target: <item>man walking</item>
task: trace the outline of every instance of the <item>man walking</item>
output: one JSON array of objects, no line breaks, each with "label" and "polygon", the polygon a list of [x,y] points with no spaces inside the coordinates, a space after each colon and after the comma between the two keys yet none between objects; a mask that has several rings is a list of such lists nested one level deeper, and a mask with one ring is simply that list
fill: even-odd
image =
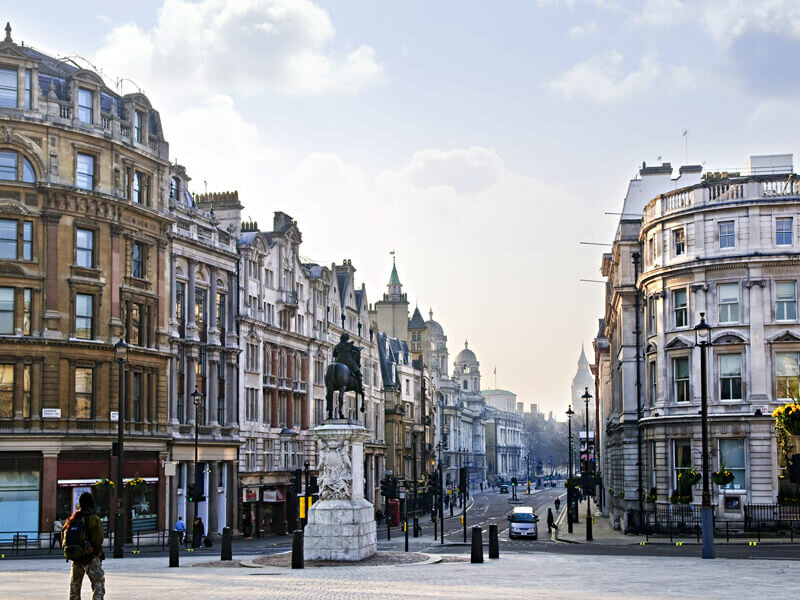
[{"label": "man walking", "polygon": [[103,550],[103,523],[95,513],[95,503],[90,493],[84,491],[79,498],[79,509],[66,521],[62,534],[62,545],[65,555],[78,556],[72,560],[69,596],[69,600],[80,600],[84,573],[88,576],[92,589],[92,600],[103,600],[105,591],[105,582],[102,561],[105,557]]},{"label": "man walking", "polygon": [[186,523],[182,520],[182,516],[179,516],[177,521],[174,526],[174,530],[178,533],[179,544],[183,544],[185,536],[186,528]]}]

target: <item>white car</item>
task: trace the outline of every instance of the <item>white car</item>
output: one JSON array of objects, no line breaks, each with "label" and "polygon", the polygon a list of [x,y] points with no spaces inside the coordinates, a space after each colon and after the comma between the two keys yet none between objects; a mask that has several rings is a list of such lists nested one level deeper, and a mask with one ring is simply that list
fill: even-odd
[{"label": "white car", "polygon": [[512,513],[508,516],[509,524],[509,538],[520,537],[531,538],[535,540],[538,539],[538,517],[530,506],[520,506],[513,509]]}]

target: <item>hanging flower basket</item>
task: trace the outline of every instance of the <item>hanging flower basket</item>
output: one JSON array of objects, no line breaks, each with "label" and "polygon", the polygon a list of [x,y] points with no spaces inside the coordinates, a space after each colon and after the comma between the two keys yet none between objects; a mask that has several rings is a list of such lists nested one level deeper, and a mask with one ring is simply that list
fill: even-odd
[{"label": "hanging flower basket", "polygon": [[789,403],[777,408],[772,414],[776,421],[776,429],[781,428],[791,435],[800,435],[800,403],[795,402]]},{"label": "hanging flower basket", "polygon": [[128,489],[135,490],[144,489],[147,485],[144,479],[140,477],[135,478],[130,480],[131,481],[126,482],[125,487]]},{"label": "hanging flower basket", "polygon": [[680,495],[674,492],[669,499],[672,504],[679,504],[686,505],[690,504],[692,499],[691,495]]},{"label": "hanging flower basket", "polygon": [[98,489],[112,489],[115,485],[113,481],[107,478],[103,478],[95,482],[95,487]]},{"label": "hanging flower basket", "polygon": [[711,477],[714,484],[721,486],[727,485],[731,483],[735,480],[734,474],[728,470],[723,468],[719,471],[712,473]]},{"label": "hanging flower basket", "polygon": [[693,469],[690,468],[679,473],[678,476],[678,483],[679,487],[683,489],[687,489],[695,485],[700,481],[701,477],[699,473]]}]

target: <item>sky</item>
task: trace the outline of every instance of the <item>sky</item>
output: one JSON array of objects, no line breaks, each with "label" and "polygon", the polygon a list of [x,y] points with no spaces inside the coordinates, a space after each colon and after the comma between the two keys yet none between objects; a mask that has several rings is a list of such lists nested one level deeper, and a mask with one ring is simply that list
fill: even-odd
[{"label": "sky", "polygon": [[603,247],[579,242],[611,242],[622,203],[628,183],[642,163],[703,164],[706,169],[743,168],[750,154],[795,153],[800,120],[795,101],[800,83],[794,60],[800,50],[800,4],[794,0],[642,0],[395,1],[357,0],[139,0],[134,11],[125,3],[74,0],[70,2],[13,3],[0,16],[12,23],[14,40],[94,67],[112,88],[126,94],[141,89],[160,112],[172,159],[187,167],[193,192],[238,190],[245,215],[267,230],[277,209],[293,216],[304,235],[301,256],[324,265],[351,259],[372,303],[386,291],[394,249],[399,274],[411,304],[443,325],[452,359],[467,342],[480,361],[484,388],[497,387],[517,392],[518,400],[563,415],[582,342],[589,352],[604,310],[603,285],[579,281],[598,278]]}]

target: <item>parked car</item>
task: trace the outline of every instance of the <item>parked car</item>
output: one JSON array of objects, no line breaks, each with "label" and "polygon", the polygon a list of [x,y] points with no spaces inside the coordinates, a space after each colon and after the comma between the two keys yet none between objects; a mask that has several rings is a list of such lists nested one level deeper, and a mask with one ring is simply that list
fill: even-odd
[{"label": "parked car", "polygon": [[501,494],[505,494],[509,493],[509,489],[507,485],[503,484],[501,484],[499,489],[499,493]]},{"label": "parked car", "polygon": [[535,540],[538,539],[538,517],[531,506],[520,506],[513,509],[512,513],[508,516],[509,524],[509,538],[520,537],[531,538]]}]

